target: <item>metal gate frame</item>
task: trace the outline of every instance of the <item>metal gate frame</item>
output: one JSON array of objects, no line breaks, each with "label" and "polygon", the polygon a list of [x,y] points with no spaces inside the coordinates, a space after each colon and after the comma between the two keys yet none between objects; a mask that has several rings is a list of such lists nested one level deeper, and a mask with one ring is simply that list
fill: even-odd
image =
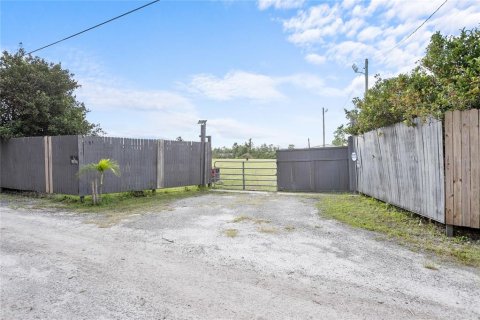
[{"label": "metal gate frame", "polygon": [[[214,185],[219,186],[224,189],[238,189],[240,186],[242,190],[261,191],[277,191],[277,163],[275,159],[270,160],[272,161],[267,160],[263,161],[253,160],[218,160],[214,161],[211,180]],[[275,164],[274,168],[268,168],[257,166],[261,163],[264,164],[270,162]],[[230,164],[236,164],[241,163],[241,166],[216,166],[221,163]],[[274,170],[275,174],[267,173],[248,172],[249,170],[262,171],[266,171],[270,172]],[[253,167],[246,167],[245,163],[251,164],[252,163],[258,165]],[[263,188],[274,188],[274,190],[257,189],[258,187]],[[260,177],[260,179],[248,179],[248,177]],[[223,181],[233,182],[234,183],[222,184]],[[276,185],[268,184],[268,182],[274,182]],[[266,177],[276,177],[273,179],[269,179]],[[261,183],[249,184],[253,182],[259,182]],[[234,172],[240,169],[240,172]],[[227,169],[227,173],[223,171]],[[228,178],[223,178],[225,176]]]}]

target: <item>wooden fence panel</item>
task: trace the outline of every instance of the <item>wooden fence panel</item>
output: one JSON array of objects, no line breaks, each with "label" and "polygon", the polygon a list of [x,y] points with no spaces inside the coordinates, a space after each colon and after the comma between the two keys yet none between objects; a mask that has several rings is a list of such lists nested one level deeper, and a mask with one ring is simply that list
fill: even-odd
[{"label": "wooden fence panel", "polygon": [[472,110],[447,112],[445,118],[445,137],[446,141],[445,150],[445,160],[447,164],[446,171],[446,188],[447,192],[446,213],[446,223],[451,225],[475,228],[480,228],[480,135],[479,122],[480,110],[474,109]]},{"label": "wooden fence panel", "polygon": [[357,190],[363,193],[442,223],[445,223],[445,198],[442,123],[434,119],[429,119],[424,123],[416,119],[416,126],[408,126],[402,123],[368,132],[353,139],[358,159],[358,186]]}]

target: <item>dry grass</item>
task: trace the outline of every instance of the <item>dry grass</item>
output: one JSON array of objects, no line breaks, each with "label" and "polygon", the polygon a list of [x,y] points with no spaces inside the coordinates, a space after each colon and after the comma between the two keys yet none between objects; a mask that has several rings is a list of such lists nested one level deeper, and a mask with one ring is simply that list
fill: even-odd
[{"label": "dry grass", "polygon": [[283,228],[287,231],[294,231],[295,229],[295,227],[293,226],[290,225],[286,226]]},{"label": "dry grass", "polygon": [[277,229],[273,227],[262,226],[258,228],[258,231],[262,233],[273,234],[278,233],[278,229]]},{"label": "dry grass", "polygon": [[236,229],[227,229],[223,231],[223,234],[228,237],[233,238],[237,236],[238,234],[238,230]]},{"label": "dry grass", "polygon": [[259,219],[244,215],[242,215],[237,217],[232,220],[233,223],[238,223],[248,221],[252,222],[256,224],[270,223],[272,221],[264,219]]},{"label": "dry grass", "polygon": [[428,269],[433,270],[439,270],[438,267],[432,262],[429,261],[425,262],[423,266]]}]

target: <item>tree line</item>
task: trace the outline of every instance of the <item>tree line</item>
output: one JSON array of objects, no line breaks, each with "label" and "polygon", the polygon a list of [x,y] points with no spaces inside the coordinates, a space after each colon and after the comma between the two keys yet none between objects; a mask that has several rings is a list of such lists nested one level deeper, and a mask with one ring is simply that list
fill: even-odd
[{"label": "tree line", "polygon": [[240,158],[247,159],[253,158],[254,159],[276,159],[276,152],[279,148],[279,146],[275,146],[272,144],[268,145],[264,143],[259,146],[255,146],[251,138],[242,144],[240,144],[235,142],[231,147],[218,147],[212,149],[212,154],[213,158],[220,159],[236,159]]}]

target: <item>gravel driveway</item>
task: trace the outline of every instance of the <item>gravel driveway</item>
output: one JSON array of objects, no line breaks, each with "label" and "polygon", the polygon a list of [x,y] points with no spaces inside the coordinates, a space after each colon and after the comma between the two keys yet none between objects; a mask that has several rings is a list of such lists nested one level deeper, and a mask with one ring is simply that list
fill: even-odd
[{"label": "gravel driveway", "polygon": [[374,233],[353,229],[318,215],[314,198],[294,195],[221,193],[211,193],[179,200],[170,205],[172,209],[132,216],[109,228],[101,228],[92,221],[92,216],[45,210],[13,209],[1,204],[1,319],[326,319],[480,319],[480,276],[478,270],[435,261],[439,271],[423,267],[432,258],[381,239]]}]

